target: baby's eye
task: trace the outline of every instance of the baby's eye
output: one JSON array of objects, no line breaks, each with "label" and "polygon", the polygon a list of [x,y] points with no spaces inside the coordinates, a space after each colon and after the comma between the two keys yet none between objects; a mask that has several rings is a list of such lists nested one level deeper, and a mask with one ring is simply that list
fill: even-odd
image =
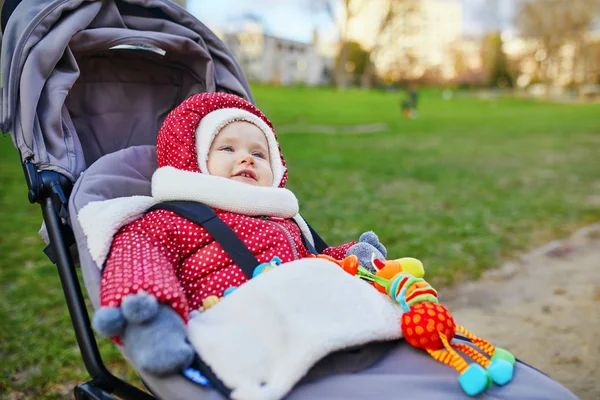
[{"label": "baby's eye", "polygon": [[266,159],[265,155],[261,152],[254,152],[253,155],[255,157],[261,158],[262,159]]},{"label": "baby's eye", "polygon": [[219,149],[221,151],[232,152],[235,150],[230,146],[224,146]]}]

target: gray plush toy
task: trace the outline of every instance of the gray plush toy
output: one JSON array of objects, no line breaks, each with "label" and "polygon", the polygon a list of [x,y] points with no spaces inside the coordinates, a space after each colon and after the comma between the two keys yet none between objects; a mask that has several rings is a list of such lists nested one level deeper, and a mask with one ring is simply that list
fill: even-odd
[{"label": "gray plush toy", "polygon": [[176,312],[167,305],[159,304],[155,297],[144,292],[140,292],[125,297],[120,308],[116,307],[103,307],[94,314],[93,321],[93,328],[104,336],[119,336],[131,360],[135,366],[145,371],[158,375],[166,375],[180,371],[191,365],[195,355],[195,351],[186,339],[186,328],[183,320]]},{"label": "gray plush toy", "polygon": [[359,243],[355,244],[346,251],[346,256],[355,255],[358,257],[360,265],[367,269],[372,273],[376,273],[376,269],[372,262],[372,255],[374,254],[377,259],[384,261],[387,254],[386,248],[380,243],[377,235],[373,231],[369,231],[362,234],[359,239]]},{"label": "gray plush toy", "polygon": [[[92,324],[94,329],[101,334],[108,337],[119,337],[134,365],[142,370],[158,375],[167,375],[179,372],[192,364],[195,355],[195,351],[186,338],[186,328],[184,322],[176,312],[165,304],[159,304],[154,296],[144,292],[125,296],[120,307],[103,307],[94,314]],[[386,249],[379,241],[377,236],[373,231],[362,233],[357,243],[348,249],[346,256],[353,255],[357,256],[361,265],[374,273],[375,269],[371,262],[373,253],[380,260],[385,261]]]}]

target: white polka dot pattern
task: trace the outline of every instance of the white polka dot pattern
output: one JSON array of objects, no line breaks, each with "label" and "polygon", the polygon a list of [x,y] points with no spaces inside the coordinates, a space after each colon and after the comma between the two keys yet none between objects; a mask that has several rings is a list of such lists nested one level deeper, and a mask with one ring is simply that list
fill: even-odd
[{"label": "white polka dot pattern", "polygon": [[[104,270],[101,286],[101,306],[119,306],[123,297],[143,290],[157,297],[160,302],[167,303],[187,321],[189,311],[198,309],[206,297],[213,295],[221,297],[228,287],[241,285],[247,280],[244,274],[205,229],[169,211],[156,210],[122,228],[114,237],[112,248]],[[240,238],[261,263],[270,261],[274,256],[280,257],[283,263],[294,260],[292,245],[284,229],[290,234],[299,257],[304,257],[309,253],[304,245],[300,230],[293,221],[276,218],[277,225],[263,219],[244,216],[239,214],[215,210],[217,214]],[[341,260],[353,242],[336,248],[327,248],[324,253]]]},{"label": "white polka dot pattern", "polygon": [[[114,237],[110,253],[105,265],[101,285],[101,306],[120,306],[123,297],[143,290],[153,295],[161,302],[168,304],[187,321],[189,311],[199,309],[204,299],[212,295],[221,297],[227,288],[243,284],[247,279],[231,259],[203,228],[169,211],[158,209],[123,227]],[[235,95],[223,93],[202,93],[190,97],[169,113],[160,129],[157,140],[158,167],[172,166],[180,170],[200,173],[196,149],[195,131],[203,117],[214,110],[225,108],[239,108],[255,114],[273,130],[271,122],[252,104]],[[300,229],[292,219],[273,218],[276,224],[267,220],[219,210],[215,210],[220,218],[233,230],[261,263],[270,261],[276,255],[284,262],[295,260],[294,247],[298,258],[305,257],[309,253],[304,245]],[[353,242],[339,247],[326,249],[323,253],[342,260]],[[288,176],[286,170],[278,187],[285,187]],[[281,162],[285,168],[285,160],[281,154]]]}]

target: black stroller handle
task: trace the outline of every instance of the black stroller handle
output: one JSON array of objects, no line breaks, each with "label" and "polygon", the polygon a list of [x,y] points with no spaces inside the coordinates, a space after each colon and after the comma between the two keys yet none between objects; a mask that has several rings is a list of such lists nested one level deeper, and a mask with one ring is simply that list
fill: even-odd
[{"label": "black stroller handle", "polygon": [[70,181],[54,171],[35,171],[35,177],[28,176],[26,172],[32,172],[25,161],[24,167],[29,188],[29,202],[40,204],[47,229],[53,257],[52,261],[57,267],[59,276],[73,325],[77,342],[87,371],[93,379],[89,382],[78,385],[75,389],[75,399],[80,400],[93,399],[97,400],[114,399],[109,393],[114,393],[125,399],[132,400],[153,400],[154,397],[118,378],[107,370],[102,360],[91,326],[82,291],[71,255],[64,235],[66,230],[71,229],[64,225],[66,208],[65,200],[72,186]]}]

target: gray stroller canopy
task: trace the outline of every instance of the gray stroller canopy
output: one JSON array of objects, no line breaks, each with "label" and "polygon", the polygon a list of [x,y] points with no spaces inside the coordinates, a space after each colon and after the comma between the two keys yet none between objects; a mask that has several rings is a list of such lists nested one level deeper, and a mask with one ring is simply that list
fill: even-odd
[{"label": "gray stroller canopy", "polygon": [[5,133],[10,132],[23,161],[30,160],[40,170],[54,170],[75,181],[81,172],[103,155],[134,145],[154,144],[159,127],[168,112],[185,99],[195,93],[217,91],[233,93],[253,102],[248,84],[240,68],[229,51],[211,31],[181,7],[167,0],[24,0],[16,7],[5,28],[1,61],[2,83],[0,128]]}]

